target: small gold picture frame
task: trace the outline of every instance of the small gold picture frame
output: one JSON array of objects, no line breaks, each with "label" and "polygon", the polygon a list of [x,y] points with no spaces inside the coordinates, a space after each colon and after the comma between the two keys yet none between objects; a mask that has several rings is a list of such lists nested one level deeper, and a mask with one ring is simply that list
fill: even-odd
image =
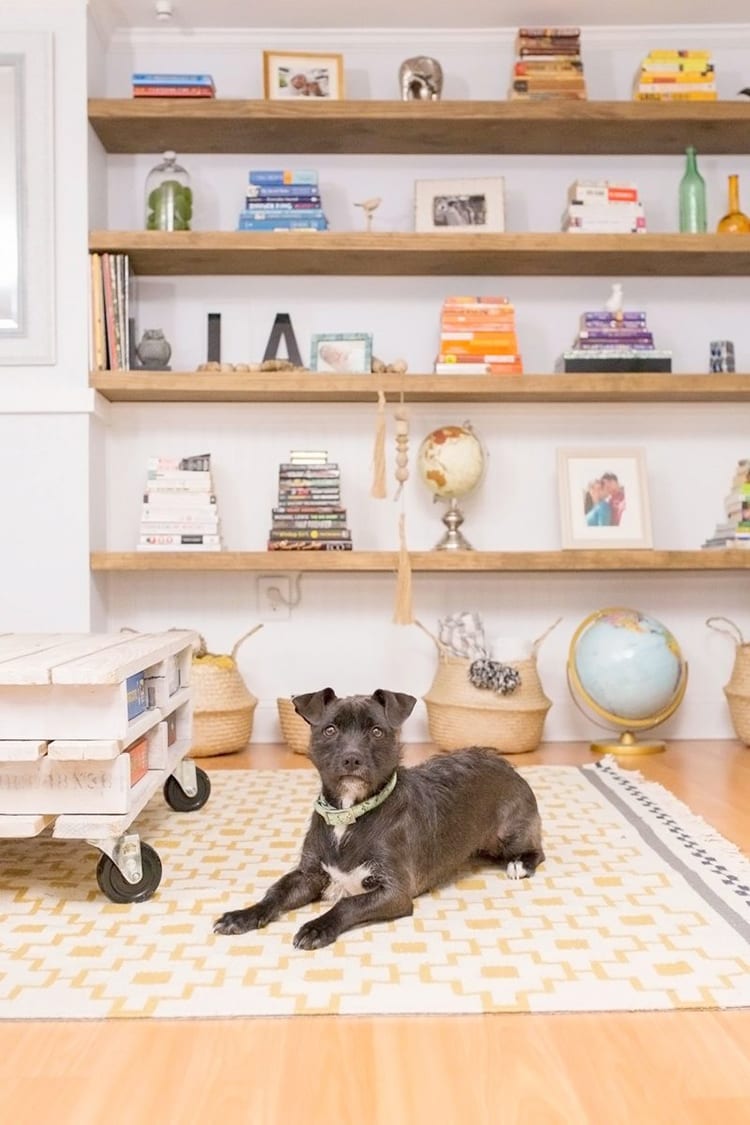
[{"label": "small gold picture frame", "polygon": [[330,54],[288,51],[263,51],[264,98],[272,100],[302,99],[313,101],[321,99],[340,100],[344,97],[343,55],[339,54]]}]

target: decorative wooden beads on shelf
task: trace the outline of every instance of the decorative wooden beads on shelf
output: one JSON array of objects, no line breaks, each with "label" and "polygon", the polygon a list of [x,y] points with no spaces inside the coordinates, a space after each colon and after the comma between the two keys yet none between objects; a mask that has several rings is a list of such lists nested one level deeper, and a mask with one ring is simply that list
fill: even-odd
[{"label": "decorative wooden beads on shelf", "polygon": [[395,477],[398,483],[398,487],[395,498],[398,499],[405,483],[409,476],[408,459],[409,433],[409,417],[407,408],[401,403],[395,414],[396,467],[395,472]]}]

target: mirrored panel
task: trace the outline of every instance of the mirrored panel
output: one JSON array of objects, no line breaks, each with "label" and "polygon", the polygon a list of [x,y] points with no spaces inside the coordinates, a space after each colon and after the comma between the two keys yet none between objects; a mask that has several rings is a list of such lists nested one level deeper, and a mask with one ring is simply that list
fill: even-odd
[{"label": "mirrored panel", "polygon": [[0,364],[18,366],[55,363],[54,145],[52,90],[52,36],[42,32],[3,32],[0,38]]},{"label": "mirrored panel", "polygon": [[0,177],[0,333],[4,335],[16,335],[23,331],[19,266],[19,242],[22,226],[20,210],[20,183],[22,164],[19,123],[20,117],[20,58],[0,54]]}]

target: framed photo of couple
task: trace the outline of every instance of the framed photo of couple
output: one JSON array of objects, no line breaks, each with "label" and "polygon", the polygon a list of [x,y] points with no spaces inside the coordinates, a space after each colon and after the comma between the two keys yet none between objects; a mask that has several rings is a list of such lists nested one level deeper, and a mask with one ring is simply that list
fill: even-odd
[{"label": "framed photo of couple", "polygon": [[652,548],[652,533],[644,450],[637,448],[583,449],[562,449],[557,450],[558,479],[560,502],[562,548],[569,549]]}]

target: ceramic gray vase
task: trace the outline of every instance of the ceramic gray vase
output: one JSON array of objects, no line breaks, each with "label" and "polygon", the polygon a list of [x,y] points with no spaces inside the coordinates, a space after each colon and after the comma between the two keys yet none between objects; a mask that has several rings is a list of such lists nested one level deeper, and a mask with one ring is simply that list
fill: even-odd
[{"label": "ceramic gray vase", "polygon": [[166,339],[162,330],[144,330],[142,338],[136,348],[136,354],[142,367],[148,369],[167,369],[168,362],[171,356],[171,347]]}]

